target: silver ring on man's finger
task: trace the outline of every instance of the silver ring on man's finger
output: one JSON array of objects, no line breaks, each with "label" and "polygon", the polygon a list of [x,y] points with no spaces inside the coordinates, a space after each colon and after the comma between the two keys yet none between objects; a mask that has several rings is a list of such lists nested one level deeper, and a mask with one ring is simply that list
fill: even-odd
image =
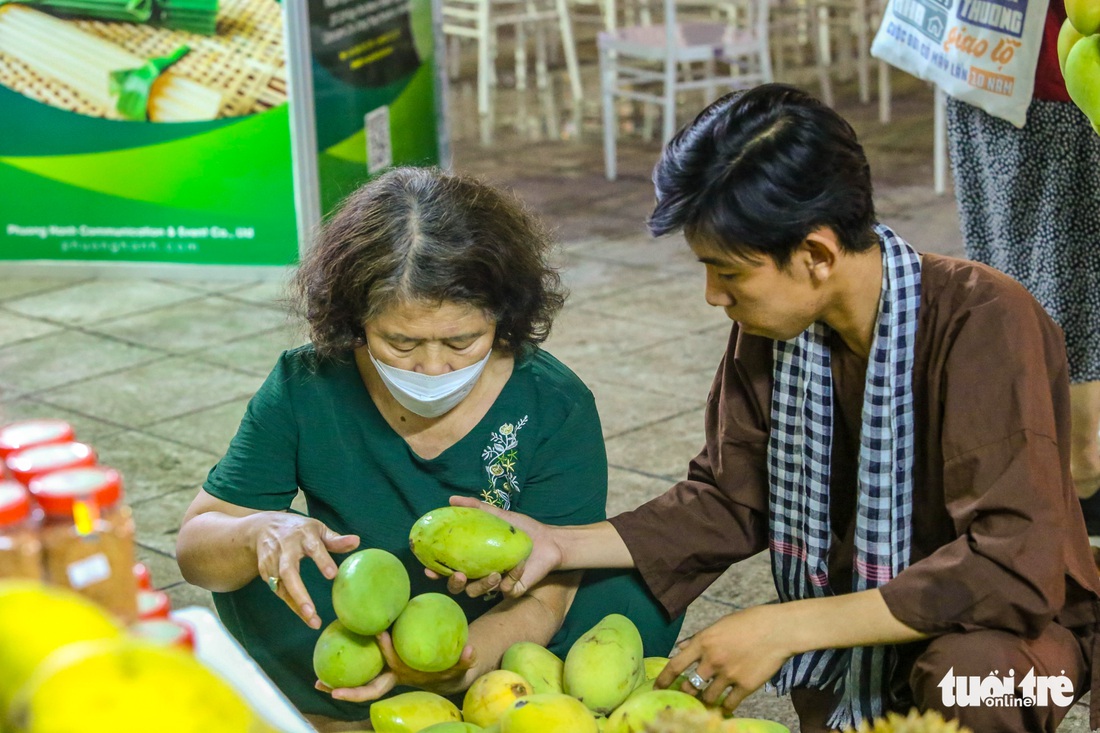
[{"label": "silver ring on man's finger", "polygon": [[687,678],[688,683],[697,690],[700,691],[704,690],[708,686],[710,681],[703,678],[696,672],[692,672]]},{"label": "silver ring on man's finger", "polygon": [[269,576],[267,579],[267,584],[271,591],[277,594],[280,582],[280,579],[276,576]]}]

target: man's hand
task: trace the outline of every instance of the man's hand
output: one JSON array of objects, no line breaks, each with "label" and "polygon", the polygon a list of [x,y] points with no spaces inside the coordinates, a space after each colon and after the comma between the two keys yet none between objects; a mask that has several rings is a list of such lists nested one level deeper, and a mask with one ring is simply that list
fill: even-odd
[{"label": "man's hand", "polygon": [[655,687],[666,688],[687,670],[690,679],[692,670],[705,681],[711,681],[701,691],[685,679],[677,689],[699,697],[707,705],[721,705],[727,713],[735,710],[746,697],[766,683],[794,653],[787,645],[788,635],[785,630],[785,615],[782,606],[759,606],[728,615],[678,645],[678,650],[656,680]]},{"label": "man's hand", "polygon": [[398,686],[409,686],[427,690],[443,695],[453,694],[465,690],[473,680],[468,678],[476,662],[476,651],[468,643],[464,648],[457,664],[450,669],[437,673],[426,673],[408,667],[395,652],[389,632],[382,632],[377,638],[386,666],[383,672],[365,685],[353,688],[329,688],[318,680],[315,685],[316,689],[330,693],[334,699],[356,702],[374,701]]},{"label": "man's hand", "polygon": [[312,559],[325,577],[331,579],[335,577],[338,569],[330,554],[351,552],[359,546],[360,540],[356,535],[339,535],[317,520],[288,512],[265,512],[254,517],[263,523],[256,531],[256,553],[259,577],[270,585],[273,591],[304,621],[312,628],[320,629],[322,622],[299,573],[300,561],[307,556]]},{"label": "man's hand", "polygon": [[[561,565],[563,554],[553,534],[554,528],[521,514],[503,510],[471,497],[452,496],[449,503],[453,506],[461,506],[480,509],[498,517],[527,533],[532,538],[533,550],[526,560],[503,574],[493,573],[483,578],[471,579],[460,573],[456,573],[447,578],[448,591],[454,594],[465,593],[472,597],[479,597],[498,590],[505,595],[511,597],[521,596]],[[425,569],[426,576],[438,580],[440,575],[429,569]]]}]

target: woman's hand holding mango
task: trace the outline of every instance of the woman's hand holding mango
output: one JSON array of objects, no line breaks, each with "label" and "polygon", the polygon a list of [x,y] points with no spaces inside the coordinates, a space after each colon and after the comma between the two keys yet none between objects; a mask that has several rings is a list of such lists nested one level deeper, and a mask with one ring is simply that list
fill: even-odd
[{"label": "woman's hand holding mango", "polygon": [[396,686],[409,686],[445,695],[461,692],[473,681],[466,676],[476,663],[476,653],[472,645],[468,644],[464,647],[457,664],[450,669],[435,673],[422,672],[408,667],[396,653],[390,634],[387,630],[376,637],[386,665],[382,673],[366,684],[358,687],[331,689],[319,681],[314,686],[319,690],[330,693],[334,699],[356,702],[364,702],[376,700],[389,692]]},{"label": "woman's hand holding mango", "polygon": [[[453,594],[465,593],[471,597],[477,597],[497,591],[514,598],[522,596],[550,573],[560,568],[563,556],[561,549],[553,535],[551,527],[520,513],[503,510],[471,497],[451,496],[450,505],[477,508],[501,518],[529,535],[534,547],[526,560],[503,574],[493,573],[483,578],[470,579],[460,572],[447,577],[448,591]],[[427,576],[436,580],[442,576],[426,568]]]},{"label": "woman's hand holding mango", "polygon": [[680,643],[677,651],[656,680],[655,687],[666,688],[673,684],[680,675],[691,669],[710,684],[700,691],[686,681],[673,688],[697,696],[707,705],[720,705],[728,712],[732,712],[751,693],[765,684],[795,652],[787,646],[791,635],[784,623],[786,619],[781,606],[768,605],[754,607],[730,614]]}]

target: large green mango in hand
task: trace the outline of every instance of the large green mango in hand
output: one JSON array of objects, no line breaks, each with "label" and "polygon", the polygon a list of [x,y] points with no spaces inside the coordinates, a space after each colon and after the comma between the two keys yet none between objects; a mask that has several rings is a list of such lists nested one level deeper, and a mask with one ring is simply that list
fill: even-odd
[{"label": "large green mango in hand", "polygon": [[645,680],[642,639],[635,625],[625,616],[611,613],[579,638],[570,649],[564,662],[563,679],[565,692],[581,701],[592,711],[606,715],[623,703],[634,689]]},{"label": "large green mango in hand", "polygon": [[397,695],[372,703],[370,707],[370,718],[373,730],[377,733],[415,733],[434,725],[447,722],[461,722],[461,715],[457,707],[452,702],[441,696],[430,692],[420,690]]},{"label": "large green mango in hand", "polygon": [[336,619],[321,634],[315,645],[313,657],[314,671],[321,682],[332,688],[347,688],[361,686],[373,679],[381,672],[384,666],[384,659],[375,637],[358,635],[346,628],[340,621]]},{"label": "large green mango in hand", "polygon": [[441,672],[454,666],[459,660],[468,638],[468,624],[463,610],[450,596],[438,593],[425,593],[412,598],[394,624],[392,635],[393,646],[400,659],[411,668],[424,672]]},{"label": "large green mango in hand", "polygon": [[503,573],[527,559],[532,549],[532,540],[526,533],[497,517],[479,509],[467,507],[443,507],[427,513],[414,524],[410,533],[410,547],[418,559],[427,567],[441,575],[449,576],[459,571],[471,579],[482,578],[494,572]]},{"label": "large green mango in hand", "polygon": [[1068,93],[1073,101],[1090,120],[1094,129],[1100,134],[1100,34],[1082,38],[1073,45],[1066,59],[1064,74]]},{"label": "large green mango in hand", "polygon": [[410,579],[404,566],[397,557],[381,549],[372,548],[356,552],[345,559],[341,564],[334,582],[332,593],[333,606],[339,620],[350,630],[360,635],[373,636],[387,629],[402,611],[409,600],[411,592]]}]

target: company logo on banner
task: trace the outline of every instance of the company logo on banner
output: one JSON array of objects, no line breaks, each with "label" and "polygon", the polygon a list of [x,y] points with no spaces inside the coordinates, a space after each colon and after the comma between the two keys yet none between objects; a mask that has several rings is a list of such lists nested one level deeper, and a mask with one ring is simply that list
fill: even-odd
[{"label": "company logo on banner", "polygon": [[1074,687],[1072,682],[1064,673],[1052,676],[1036,675],[1033,668],[1017,682],[1014,670],[1010,670],[1006,676],[1000,676],[996,669],[985,677],[973,676],[956,676],[952,667],[939,682],[942,703],[949,707],[1045,707],[1051,705],[1069,708],[1074,702]]}]

